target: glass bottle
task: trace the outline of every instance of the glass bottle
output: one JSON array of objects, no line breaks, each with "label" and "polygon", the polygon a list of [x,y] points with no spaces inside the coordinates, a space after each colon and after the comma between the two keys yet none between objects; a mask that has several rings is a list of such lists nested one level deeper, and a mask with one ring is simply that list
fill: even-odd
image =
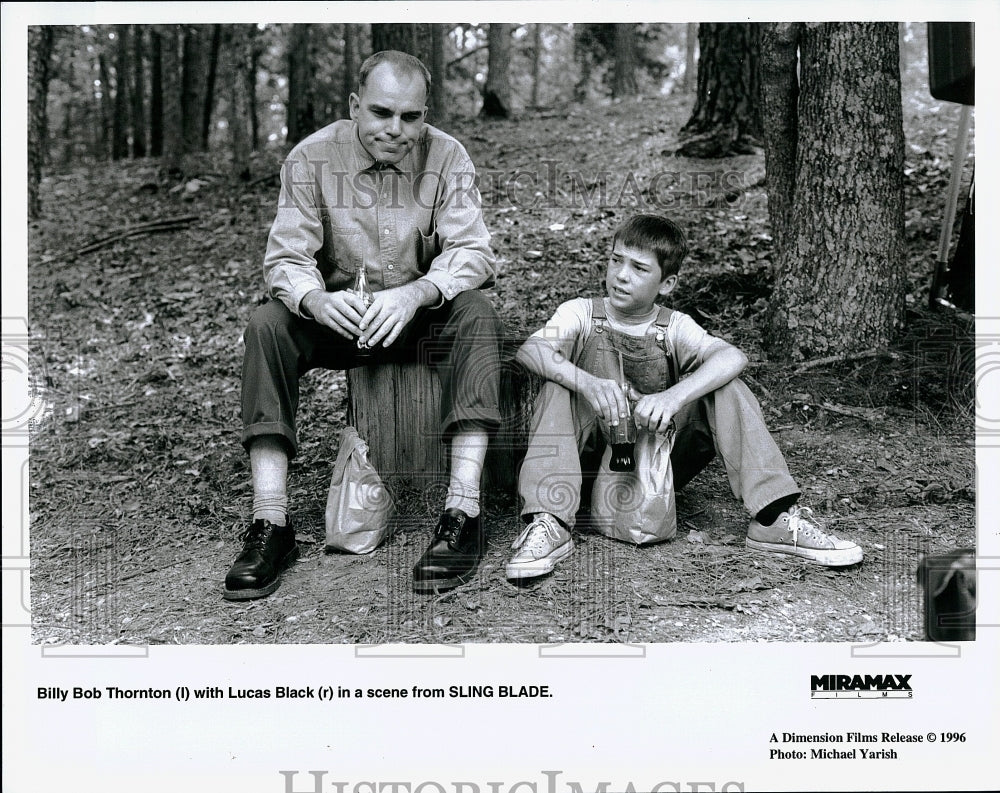
[{"label": "glass bottle", "polygon": [[[374,299],[373,293],[368,283],[366,271],[366,267],[362,264],[358,268],[355,282],[353,287],[348,291],[361,299],[366,310],[370,307]],[[370,354],[370,347],[363,342],[359,336],[357,343],[359,354]]]},{"label": "glass bottle", "polygon": [[612,451],[609,463],[609,470],[617,472],[635,471],[635,447],[637,436],[633,413],[634,406],[629,398],[629,384],[625,376],[622,357],[620,352],[616,350],[618,362],[618,379],[628,405],[628,415],[620,420],[617,426],[609,428]]}]

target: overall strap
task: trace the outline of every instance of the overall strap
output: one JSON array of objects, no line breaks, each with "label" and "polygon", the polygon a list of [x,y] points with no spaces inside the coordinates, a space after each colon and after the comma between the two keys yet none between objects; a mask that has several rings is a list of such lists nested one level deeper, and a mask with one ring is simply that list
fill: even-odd
[{"label": "overall strap", "polygon": [[654,325],[655,339],[657,344],[664,352],[666,356],[671,379],[671,385],[677,383],[679,379],[679,374],[677,370],[677,365],[672,347],[667,340],[667,330],[674,310],[664,306],[660,306]]},{"label": "overall strap", "polygon": [[672,351],[666,349],[666,333],[674,310],[664,306],[659,306],[657,316],[654,322],[654,327],[657,343],[668,353]]},{"label": "overall strap", "polygon": [[603,297],[591,297],[592,319],[592,329],[598,333],[603,333],[607,326],[607,315],[605,309]]}]

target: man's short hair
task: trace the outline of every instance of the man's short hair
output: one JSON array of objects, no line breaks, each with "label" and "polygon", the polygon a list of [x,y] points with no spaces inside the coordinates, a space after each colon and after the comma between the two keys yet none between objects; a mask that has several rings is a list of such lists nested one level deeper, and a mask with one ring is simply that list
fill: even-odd
[{"label": "man's short hair", "polygon": [[425,83],[426,97],[430,96],[432,80],[430,72],[421,60],[410,54],[394,50],[385,50],[373,54],[362,63],[359,72],[359,95],[363,92],[372,71],[379,65],[385,63],[391,65],[397,70],[421,76]]},{"label": "man's short hair", "polygon": [[678,273],[680,265],[686,255],[688,247],[684,233],[678,225],[664,217],[651,214],[640,214],[632,217],[619,226],[612,241],[612,247],[619,243],[628,247],[653,253],[656,257],[661,270],[661,280]]}]

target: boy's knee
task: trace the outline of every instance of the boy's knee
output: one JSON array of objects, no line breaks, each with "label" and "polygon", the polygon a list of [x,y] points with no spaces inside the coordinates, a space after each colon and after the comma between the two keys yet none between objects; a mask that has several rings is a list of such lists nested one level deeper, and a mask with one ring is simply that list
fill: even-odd
[{"label": "boy's knee", "polygon": [[711,394],[717,408],[722,404],[730,404],[736,406],[751,406],[759,410],[759,401],[747,385],[739,377],[734,379],[715,390]]}]

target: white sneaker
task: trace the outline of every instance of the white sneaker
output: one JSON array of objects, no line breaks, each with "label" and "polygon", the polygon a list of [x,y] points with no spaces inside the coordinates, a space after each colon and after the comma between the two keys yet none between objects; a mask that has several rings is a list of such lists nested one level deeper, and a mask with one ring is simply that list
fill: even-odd
[{"label": "white sneaker", "polygon": [[812,522],[814,513],[810,508],[794,505],[787,512],[783,512],[771,526],[764,526],[755,519],[750,522],[746,543],[748,548],[773,553],[796,555],[824,566],[843,566],[861,562],[863,557],[862,549],[855,543],[824,532]]},{"label": "white sneaker", "polygon": [[510,579],[519,579],[537,577],[552,571],[557,562],[568,556],[574,547],[571,535],[554,517],[546,513],[539,513],[517,538],[511,546],[516,552],[506,566],[506,576]]}]

